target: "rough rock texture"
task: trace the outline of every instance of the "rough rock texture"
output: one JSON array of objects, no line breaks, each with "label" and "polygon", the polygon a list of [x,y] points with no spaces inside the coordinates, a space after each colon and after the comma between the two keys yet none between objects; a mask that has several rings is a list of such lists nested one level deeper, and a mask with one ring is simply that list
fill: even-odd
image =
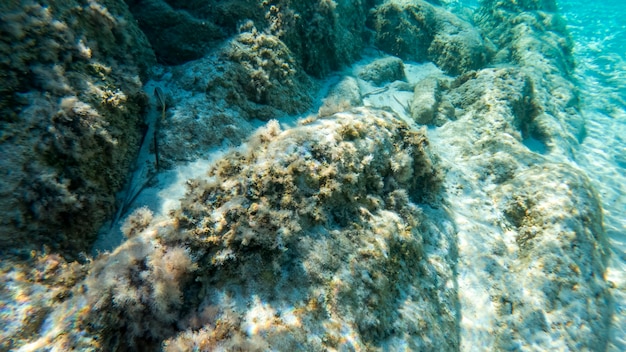
[{"label": "rough rock texture", "polygon": [[324,98],[322,106],[318,109],[318,115],[323,117],[331,115],[335,113],[352,109],[350,108],[361,106],[363,102],[357,80],[353,77],[348,76],[344,78],[331,89],[326,97]]},{"label": "rough rock texture", "polygon": [[189,190],[180,207],[167,218],[143,221],[144,211],[130,219],[126,228],[137,226],[131,238],[112,253],[100,257],[91,266],[90,274],[80,286],[84,292],[58,306],[50,315],[55,324],[76,322],[73,328],[46,330],[40,341],[33,341],[31,347],[45,341],[51,346],[79,349],[97,345],[105,349],[156,347],[163,341],[165,350],[264,349],[280,350],[373,349],[401,343],[415,350],[453,350],[458,348],[458,321],[454,271],[455,254],[452,228],[445,224],[445,212],[423,205],[438,200],[441,180],[423,130],[413,130],[389,113],[375,110],[355,109],[282,132],[275,120],[255,134],[247,144],[218,160],[203,179],[188,180]]},{"label": "rough rock texture", "polygon": [[[598,198],[586,177],[573,167],[532,152],[522,143],[538,112],[537,101],[530,78],[515,67],[479,70],[470,79],[459,78],[447,95],[461,113],[459,120],[448,123],[433,135],[445,160],[451,162],[447,185],[449,202],[456,205],[454,212],[459,231],[459,269],[460,285],[467,288],[460,291],[462,311],[469,323],[462,326],[466,349],[477,341],[494,349],[527,349],[535,343],[547,349],[566,349],[575,350],[605,346],[607,339],[606,331],[610,317],[610,300],[604,275],[607,252]],[[470,192],[483,201],[462,205],[463,192]],[[469,321],[482,320],[482,326],[473,326]],[[485,270],[475,271],[477,266]]]},{"label": "rough rock texture", "polygon": [[517,66],[535,83],[534,87],[538,112],[533,132],[533,137],[544,142],[554,153],[562,153],[565,158],[572,158],[572,146],[576,145],[585,138],[584,121],[579,111],[579,96],[570,76],[573,69],[573,63],[571,57],[572,43],[563,19],[556,13],[548,12],[557,9],[554,1],[528,0],[530,1],[502,1],[493,6],[488,2],[479,10],[478,21],[480,25],[497,46],[496,63],[511,63]]},{"label": "rough rock texture", "polygon": [[281,38],[294,53],[307,73],[316,77],[323,77],[331,71],[353,62],[357,59],[366,43],[366,30],[365,26],[367,10],[371,6],[370,1],[338,0],[293,1],[289,0],[273,0],[263,2],[271,32]]},{"label": "rough rock texture", "polygon": [[[469,73],[461,76],[451,83],[445,97],[458,111],[459,115],[470,116],[480,119],[482,114],[493,109],[501,109],[503,115],[500,120],[510,119],[506,124],[502,123],[499,132],[507,133],[520,140],[528,138],[537,127],[535,119],[541,111],[534,89],[533,81],[516,67],[506,67],[508,68],[486,69]],[[499,102],[497,107],[485,105],[486,96]]]},{"label": "rough rock texture", "polygon": [[[310,106],[312,98],[307,91],[313,84],[312,80],[304,73],[288,48],[279,38],[270,34],[259,33],[249,22],[248,27],[242,28],[242,32],[233,39],[218,54],[227,61],[232,63],[235,67],[222,69],[226,73],[215,81],[207,83],[206,90],[209,97],[215,100],[226,99],[228,104],[251,110],[247,112],[248,116],[266,119],[280,114],[277,110],[266,113],[257,112],[254,108],[249,108],[245,105],[256,104],[265,105],[289,114],[295,114],[304,110]],[[222,86],[229,84],[229,80],[231,85],[225,87],[227,92],[222,93],[216,92]],[[243,100],[231,95],[243,94]]]},{"label": "rough rock texture", "polygon": [[237,33],[239,25],[247,21],[253,21],[259,30],[274,35],[287,45],[300,65],[307,73],[316,77],[321,77],[357,59],[365,44],[365,25],[367,2],[348,0],[331,1],[327,0],[305,1],[278,0],[266,1],[241,0],[221,1],[179,1],[151,0],[145,1],[127,0],[133,13],[155,49],[157,58],[164,63],[177,65],[203,57],[229,37]]},{"label": "rough rock texture", "polygon": [[252,132],[251,120],[266,120],[306,111],[312,104],[312,94],[319,84],[306,75],[293,56],[292,52],[274,35],[260,32],[249,22],[242,26],[242,32],[230,39],[212,54],[201,59],[168,69],[159,83],[163,85],[163,91],[174,97],[168,105],[165,118],[160,119],[159,142],[162,165],[166,167],[180,161],[189,161],[207,153],[212,148],[226,144],[235,145],[241,143]]},{"label": "rough rock texture", "polygon": [[[143,207],[131,214],[121,228],[127,240],[114,250],[83,264],[70,263],[53,251],[24,255],[19,266],[3,259],[0,271],[5,286],[0,291],[0,305],[13,317],[0,332],[0,349],[213,351],[218,350],[414,350],[418,351],[499,350],[606,350],[613,304],[605,277],[607,247],[597,193],[574,162],[577,142],[585,137],[575,92],[569,78],[568,40],[552,1],[484,1],[477,20],[497,48],[494,67],[469,70],[466,62],[453,61],[463,69],[452,79],[431,64],[404,63],[408,80],[376,85],[359,78],[356,70],[337,80],[316,116],[305,117],[294,127],[283,130],[275,119],[270,121],[243,144],[216,158],[202,176],[185,180],[188,192],[172,210],[160,216]],[[164,161],[190,160],[204,153],[208,147],[230,141],[235,145],[254,130],[253,120],[298,113],[311,105],[312,82],[303,72],[322,74],[331,68],[335,43],[323,42],[342,24],[333,12],[350,5],[372,7],[372,2],[324,1],[310,2],[264,1],[266,28],[250,21],[238,22],[238,31],[201,59],[161,71],[159,82],[150,82],[168,96],[159,115],[161,151]],[[371,23],[395,20],[413,30],[435,13],[424,31],[433,35],[423,53],[442,66],[473,51],[445,57],[453,38],[434,44],[437,33],[457,33],[449,28],[466,28],[437,8],[419,1],[387,1],[374,10]],[[323,50],[305,54],[304,47],[292,46],[294,38],[317,40]],[[429,114],[422,122],[432,125],[428,130],[412,125],[411,114],[421,110]],[[72,115],[81,116],[81,105],[70,99]],[[178,11],[188,11],[182,3],[169,2]],[[531,139],[546,148],[531,148]],[[399,39],[411,40],[400,30]]]},{"label": "rough rock texture", "polygon": [[0,290],[0,306],[2,306],[2,329],[0,329],[0,351],[13,351],[30,341],[37,335],[46,322],[46,319],[56,306],[61,304],[72,295],[76,284],[82,281],[87,273],[87,267],[76,262],[67,262],[61,255],[54,253],[32,253],[29,257],[11,260],[15,258],[3,257],[0,263],[0,275],[2,279],[2,290]]},{"label": "rough rock texture", "polygon": [[358,77],[364,80],[369,81],[379,86],[391,82],[399,80],[406,81],[406,76],[404,70],[404,65],[401,59],[394,57],[387,57],[376,60],[362,68],[358,73]]},{"label": "rough rock texture", "polygon": [[[157,135],[161,164],[165,169],[178,162],[191,160],[219,146],[240,144],[251,133],[253,120],[266,120],[305,112],[313,106],[313,95],[320,86],[312,77],[321,77],[357,59],[364,45],[365,19],[365,3],[350,1],[333,1],[295,2],[282,0],[253,5],[246,1],[230,1],[219,6],[194,1],[186,5],[176,2],[171,3],[176,12],[220,29],[228,38],[221,37],[198,44],[196,38],[172,31],[163,36],[182,36],[175,40],[170,38],[163,45],[188,46],[190,50],[199,45],[195,56],[175,61],[179,66],[165,68],[157,83],[172,99],[168,100],[166,117],[159,121]],[[137,3],[132,7],[147,32],[157,36],[168,26],[167,17],[161,18],[157,12],[143,12],[143,6],[172,9],[161,1],[150,1],[145,4]],[[246,7],[247,11],[233,11],[239,7]],[[211,12],[215,6],[221,10]],[[172,52],[164,46],[165,53]],[[181,64],[192,58],[196,60]],[[188,26],[181,21],[180,26]],[[142,23],[144,17],[150,18]]]},{"label": "rough rock texture", "polygon": [[[531,167],[519,173],[496,190],[498,207],[505,216],[505,222],[513,232],[517,251],[514,256],[509,253],[503,254],[508,265],[508,272],[513,278],[533,277],[521,288],[509,280],[495,281],[492,296],[504,327],[497,332],[497,346],[503,349],[514,348],[524,341],[552,341],[544,345],[553,349],[591,349],[604,350],[608,339],[607,329],[611,318],[610,300],[604,275],[606,265],[607,245],[602,226],[602,213],[599,199],[587,178],[574,168],[560,164],[547,164],[540,167]],[[494,273],[498,273],[500,268],[494,268]]]},{"label": "rough rock texture", "polygon": [[441,98],[440,86],[437,78],[432,77],[424,80],[415,86],[413,99],[412,99],[410,107],[411,116],[418,124],[431,124],[435,118]]},{"label": "rough rock texture", "polygon": [[445,72],[455,75],[482,67],[488,62],[491,51],[491,47],[474,27],[444,9],[430,4],[424,1],[388,0],[371,11],[369,22],[371,26],[375,31],[375,44],[382,50],[406,60],[421,62],[428,60],[435,62]]},{"label": "rough rock texture", "polygon": [[154,59],[147,42],[121,1],[112,0],[99,2],[85,1],[12,1],[0,3],[0,132],[0,169],[2,173],[0,180],[0,250],[18,249],[27,252],[45,245],[73,256],[88,249],[98,227],[114,210],[114,194],[124,183],[128,168],[136,153],[141,138],[142,112],[146,100],[141,90],[141,78]]},{"label": "rough rock texture", "polygon": [[[458,230],[459,255],[458,270],[460,306],[465,319],[461,324],[461,349],[470,349],[477,344],[491,350],[605,350],[608,338],[608,328],[611,317],[611,299],[604,276],[607,256],[606,238],[602,225],[602,213],[596,193],[583,173],[571,165],[582,119],[578,111],[576,92],[568,77],[572,67],[566,55],[569,40],[557,14],[545,12],[555,8],[554,2],[502,2],[483,2],[480,21],[498,48],[498,67],[470,72],[460,76],[441,93],[457,110],[457,119],[431,132],[433,144],[449,169],[445,177],[448,201],[456,206],[450,211]],[[523,143],[532,136],[548,147],[542,154],[533,152]],[[470,193],[473,201],[463,202]]]},{"label": "rough rock texture", "polygon": [[154,49],[155,54],[160,63],[171,65],[177,65],[201,58],[227,38],[236,33],[239,22],[246,20],[263,20],[263,15],[257,0],[221,1],[131,0],[125,0]]}]

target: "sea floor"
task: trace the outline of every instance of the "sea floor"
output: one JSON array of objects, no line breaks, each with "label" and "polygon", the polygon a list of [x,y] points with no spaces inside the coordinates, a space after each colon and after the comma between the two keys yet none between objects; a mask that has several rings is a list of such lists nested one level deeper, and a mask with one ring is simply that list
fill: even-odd
[{"label": "sea floor", "polygon": [[[606,274],[613,300],[614,310],[609,351],[626,351],[626,116],[626,60],[624,60],[626,23],[617,16],[615,8],[600,5],[582,6],[575,0],[561,2],[562,12],[566,18],[575,43],[576,79],[581,89],[582,113],[586,121],[586,135],[574,152],[574,160],[570,161],[571,166],[584,172],[588,177],[600,196],[604,219],[604,229],[609,240],[610,252]],[[476,271],[476,263],[472,261],[484,251],[484,238],[475,234],[502,233],[504,242],[511,241],[498,225],[498,211],[495,204],[477,203],[476,199],[489,199],[484,190],[465,185],[464,192],[449,195],[448,202],[455,204],[453,215],[458,236],[458,283],[462,315],[461,326],[462,350],[480,350],[480,346],[493,346],[494,311],[485,290],[485,277]],[[201,176],[212,162],[228,149],[226,145],[209,152],[210,157],[197,160],[160,173],[148,182],[149,174],[143,165],[150,165],[153,157],[149,147],[142,151],[131,189],[141,190],[127,207],[129,212],[138,207],[147,206],[157,215],[164,215],[178,206],[178,200],[184,196],[187,180]],[[406,121],[413,124],[406,109],[413,92],[391,83],[382,89],[361,81],[360,89],[364,96],[363,105],[391,110]],[[454,163],[456,155],[462,151],[452,148],[446,132],[431,128],[428,132],[432,148],[445,162]],[[371,51],[364,59],[322,83],[318,103],[310,113],[314,114],[322,103],[321,99],[332,85],[342,77],[352,75],[377,57]],[[415,84],[428,76],[444,74],[433,64],[421,64],[404,62],[408,84]],[[93,251],[110,250],[124,239],[118,227],[125,218],[119,217],[117,226],[108,225],[106,240],[97,243]],[[463,166],[449,169],[446,182],[450,185],[464,183]],[[297,116],[285,116],[280,119],[282,129],[297,125],[298,118],[307,118],[307,113]],[[159,83],[151,82],[146,85],[146,91],[151,92]],[[157,116],[150,116],[153,124]],[[265,124],[258,120],[257,126]]]}]

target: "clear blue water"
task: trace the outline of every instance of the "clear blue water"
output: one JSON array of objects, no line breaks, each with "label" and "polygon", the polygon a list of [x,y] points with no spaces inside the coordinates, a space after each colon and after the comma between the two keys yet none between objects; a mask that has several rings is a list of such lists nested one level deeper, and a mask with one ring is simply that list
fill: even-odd
[{"label": "clear blue water", "polygon": [[626,106],[626,5],[623,1],[591,1],[569,0],[560,2],[562,14],[567,20],[569,30],[576,43],[576,49],[574,53],[577,65],[577,77],[584,93],[583,97],[586,107],[596,109],[615,118],[623,117],[624,110]]},{"label": "clear blue water", "polygon": [[569,30],[575,43],[574,57],[576,62],[575,76],[581,91],[582,113],[586,120],[587,136],[580,147],[577,156],[577,165],[585,170],[600,195],[604,212],[604,226],[611,245],[611,256],[606,278],[616,287],[612,290],[615,304],[611,350],[622,351],[626,350],[626,296],[624,287],[626,266],[626,105],[626,5],[623,0],[606,0],[594,1],[568,0],[559,2],[561,12],[567,21]]}]

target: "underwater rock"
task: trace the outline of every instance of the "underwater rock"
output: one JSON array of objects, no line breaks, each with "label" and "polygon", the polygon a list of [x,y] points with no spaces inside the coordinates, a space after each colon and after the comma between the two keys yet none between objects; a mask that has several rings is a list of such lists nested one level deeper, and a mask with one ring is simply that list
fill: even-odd
[{"label": "underwater rock", "polygon": [[1,2],[0,7],[0,117],[2,136],[0,143],[0,214],[0,250],[28,252],[33,249],[42,250],[42,244],[71,257],[89,249],[98,228],[114,211],[115,203],[114,195],[125,182],[128,169],[136,154],[142,137],[142,111],[146,104],[141,80],[155,61],[150,46],[121,0],[109,0],[96,3],[77,1]]},{"label": "underwater rock", "polygon": [[413,99],[410,106],[411,117],[419,124],[428,124],[432,123],[438,108],[441,97],[440,96],[440,88],[438,78],[430,77],[421,81],[415,86]]},{"label": "underwater rock", "polygon": [[498,53],[495,57],[500,65],[514,65],[527,75],[532,82],[536,97],[535,102],[539,114],[535,119],[536,134],[548,144],[552,153],[561,154],[563,158],[572,158],[572,147],[583,141],[585,137],[584,120],[579,111],[579,94],[571,78],[574,65],[571,54],[573,46],[571,38],[565,26],[565,22],[558,13],[550,12],[557,10],[554,0],[530,0],[522,2],[517,1],[487,2],[481,7],[477,16],[477,22],[497,47]]},{"label": "underwater rock", "polygon": [[365,34],[366,4],[349,0],[330,1],[326,0],[306,1],[274,0],[269,1],[243,0],[224,1],[217,3],[209,1],[176,1],[154,0],[145,1],[127,0],[134,15],[150,40],[159,61],[172,65],[179,65],[205,56],[213,49],[221,46],[225,40],[238,33],[241,24],[251,20],[263,34],[271,34],[285,43],[306,73],[316,77],[323,77],[331,71],[353,62],[359,57],[365,42]]},{"label": "underwater rock", "polygon": [[212,1],[203,1],[149,0],[145,1],[133,0],[125,0],[129,5],[131,11],[149,40],[160,63],[171,65],[178,65],[202,58],[214,48],[219,46],[228,38],[237,33],[237,29],[240,23],[251,20],[262,24],[264,17],[258,1],[252,0],[221,1],[217,3]]},{"label": "underwater rock", "polygon": [[[529,1],[525,3],[517,1],[504,1],[493,4],[494,7],[489,6],[490,1],[482,5],[476,16],[478,24],[497,47],[496,63],[513,62],[523,67],[536,65],[535,69],[546,73],[558,71],[560,75],[566,78],[570,76],[574,66],[571,54],[573,47],[572,40],[567,30],[565,22],[556,11],[556,5],[554,0],[547,0],[543,1]],[[530,12],[529,8],[535,10]]]},{"label": "underwater rock", "polygon": [[61,304],[71,296],[73,287],[83,280],[87,273],[87,267],[76,262],[67,262],[60,254],[50,253],[32,253],[27,257],[18,259],[4,255],[0,263],[0,277],[2,277],[2,289],[0,293],[0,304],[3,308],[2,330],[0,328],[0,350],[5,351],[15,350],[32,340],[46,324],[45,320],[53,310],[54,305]]},{"label": "underwater rock", "polygon": [[[543,41],[549,50],[567,42],[566,32],[552,31],[550,26],[559,22],[556,14],[537,12],[507,12],[505,2],[483,2],[495,6],[481,10],[485,27],[501,52],[514,53],[501,56],[497,67],[468,72],[457,77],[441,94],[457,111],[457,118],[432,132],[432,142],[442,159],[442,166],[448,168],[445,184],[449,203],[455,204],[450,213],[458,227],[459,259],[458,265],[460,307],[466,321],[461,323],[462,335],[461,349],[469,349],[477,343],[494,350],[529,350],[538,345],[547,350],[606,349],[611,315],[611,298],[605,276],[607,253],[606,236],[602,227],[602,209],[592,185],[577,167],[571,165],[572,147],[578,143],[568,127],[580,120],[575,88],[569,79],[568,63],[548,50],[536,50],[536,44]],[[533,152],[522,141],[530,137],[548,147],[544,155]],[[527,18],[543,18],[547,22],[530,27]],[[476,200],[466,205],[462,203],[468,193]],[[473,321],[481,321],[480,326],[473,325]]]},{"label": "underwater rock", "polygon": [[188,181],[189,189],[178,210],[141,228],[116,250],[97,259],[72,298],[56,307],[49,317],[58,324],[77,322],[62,329],[43,330],[41,340],[52,346],[70,341],[73,348],[80,349],[96,345],[112,350],[123,345],[156,348],[162,343],[165,350],[260,348],[286,351],[297,347],[312,350],[352,348],[356,349],[402,342],[412,349],[458,350],[457,303],[454,281],[454,231],[445,223],[446,213],[425,205],[437,201],[441,178],[423,130],[414,130],[387,112],[360,108],[283,131],[275,120],[257,132],[245,145],[226,154],[213,165],[204,178]]},{"label": "underwater rock", "polygon": [[375,30],[375,43],[377,47],[391,54],[399,57],[405,60],[411,60],[419,62],[424,61],[428,59],[428,48],[434,37],[434,29],[436,25],[435,11],[433,6],[423,1],[418,1],[410,4],[406,2],[402,3],[393,1],[385,1],[383,4],[379,5],[372,10],[368,19],[368,24]]},{"label": "underwater rock", "polygon": [[494,300],[499,307],[506,301],[511,310],[498,310],[502,328],[496,331],[499,347],[505,349],[511,342],[527,344],[548,337],[553,345],[546,344],[545,347],[576,349],[587,348],[604,350],[607,342],[611,300],[604,276],[608,248],[602,225],[602,212],[599,200],[588,179],[574,168],[561,164],[546,163],[539,167],[532,167],[518,174],[495,191],[499,206],[515,236],[516,251],[503,254],[508,267],[506,276],[533,278],[520,287],[510,283],[506,279],[494,281]]},{"label": "underwater rock", "polygon": [[324,117],[356,107],[361,106],[363,102],[361,97],[360,90],[357,80],[353,77],[348,76],[344,78],[332,88],[326,98],[324,98],[322,105],[318,110],[318,115]]},{"label": "underwater rock", "polygon": [[444,9],[420,0],[408,2],[397,0],[389,0],[378,6],[371,12],[370,25],[376,32],[375,41],[377,47],[391,54],[406,60],[421,62],[428,60],[435,62],[441,69],[450,74],[455,75],[483,67],[488,61],[491,53],[491,47],[474,27]]},{"label": "underwater rock", "polygon": [[[305,74],[290,50],[279,38],[271,34],[260,32],[249,22],[240,28],[242,32],[229,41],[219,52],[220,57],[232,63],[232,68],[225,68],[222,81],[232,81],[233,87],[225,86],[231,91],[227,94],[239,93],[243,95],[247,101],[257,104],[271,107],[288,114],[301,113],[311,105],[312,98],[309,94],[313,81]],[[221,81],[209,82],[206,88],[207,95],[212,98],[221,93],[213,93],[227,83]],[[244,101],[233,100],[226,97],[227,101],[234,106],[246,105]],[[267,120],[270,116],[260,116],[253,111],[249,111],[248,116]],[[280,112],[273,112],[273,117],[278,116]]]},{"label": "underwater rock", "polygon": [[306,73],[315,77],[323,77],[332,71],[336,70],[357,60],[367,43],[367,32],[365,24],[370,1],[337,0],[331,1],[325,0],[303,1],[279,0],[263,1],[270,32],[285,42],[304,69]]},{"label": "underwater rock", "polygon": [[241,26],[246,30],[227,41],[207,57],[168,69],[161,82],[174,98],[164,118],[160,122],[159,137],[161,162],[166,168],[180,161],[189,161],[207,153],[212,148],[224,145],[237,145],[250,135],[253,129],[251,120],[266,120],[304,112],[311,107],[313,100],[311,95],[319,84],[306,75],[293,56],[292,52],[274,35],[258,32],[252,22]]},{"label": "underwater rock", "polygon": [[[70,262],[88,241],[75,245],[74,229],[90,229],[111,212],[112,196],[101,202],[99,189],[112,194],[118,187],[140,138],[141,111],[146,104],[139,79],[148,69],[136,59],[154,60],[120,1],[18,6],[16,2],[0,4],[0,51],[20,60],[0,62],[2,86],[1,154],[0,196],[2,245],[0,305],[9,318],[0,333],[0,350],[163,350],[167,351],[258,350],[294,351],[361,350],[469,351],[474,350],[606,350],[618,305],[612,301],[606,266],[609,252],[598,195],[575,161],[577,145],[585,136],[578,95],[571,80],[570,42],[553,0],[482,1],[476,19],[487,37],[442,9],[422,1],[177,1],[127,1],[139,13],[146,6],[146,23],[158,29],[160,12],[173,37],[189,34],[190,43],[171,43],[181,48],[178,67],[153,67],[160,81],[149,81],[146,92],[158,88],[159,112],[146,114],[146,122],[155,116],[162,167],[203,157],[188,165],[197,177],[189,178],[183,168],[170,172],[179,178],[171,188],[187,187],[186,196],[152,199],[129,215],[120,229],[126,240],[113,250],[79,262]],[[433,63],[418,65],[392,58],[341,72],[316,115],[291,119],[315,105],[313,96],[321,83],[313,79],[356,59],[368,34],[363,27],[364,13],[376,4],[368,23],[379,44],[436,63],[455,78],[446,77]],[[165,177],[147,192],[171,192],[163,187]],[[484,67],[493,49],[498,51],[492,67]],[[189,32],[206,20],[197,37]],[[230,144],[236,147],[217,151],[211,148]],[[103,31],[101,43],[91,37]],[[100,27],[114,24],[110,34]]]},{"label": "underwater rock", "polygon": [[[450,203],[455,205],[451,212],[457,219],[460,248],[458,268],[460,285],[467,288],[459,291],[461,307],[468,321],[482,320],[481,326],[474,328],[471,323],[463,326],[464,349],[478,342],[493,349],[509,349],[530,346],[538,340],[545,349],[580,349],[606,345],[610,315],[610,297],[607,283],[603,275],[607,257],[606,240],[602,225],[602,213],[595,191],[587,178],[574,168],[530,151],[522,142],[526,133],[532,134],[538,114],[535,104],[537,91],[533,90],[528,76],[512,67],[487,69],[459,77],[444,94],[460,112],[458,120],[447,123],[434,133],[435,145],[448,169],[446,186]],[[463,206],[464,194],[472,194],[477,201]],[[493,331],[488,338],[484,334],[484,328]],[[483,301],[475,297],[489,297]],[[475,267],[485,268],[476,272]]]},{"label": "underwater rock", "polygon": [[513,67],[492,68],[471,72],[459,77],[450,84],[450,88],[445,91],[445,98],[458,110],[460,115],[468,114],[476,118],[484,118],[484,112],[494,110],[493,99],[497,100],[497,108],[502,110],[498,119],[502,121],[499,126],[500,131],[507,133],[520,141],[531,135],[543,143],[549,142],[542,136],[540,128],[535,120],[540,112],[532,81],[523,71]]},{"label": "underwater rock", "polygon": [[384,85],[386,83],[397,81],[406,81],[406,77],[402,60],[396,57],[384,57],[386,58],[377,59],[363,67],[357,74],[359,78],[373,83],[378,86]]}]

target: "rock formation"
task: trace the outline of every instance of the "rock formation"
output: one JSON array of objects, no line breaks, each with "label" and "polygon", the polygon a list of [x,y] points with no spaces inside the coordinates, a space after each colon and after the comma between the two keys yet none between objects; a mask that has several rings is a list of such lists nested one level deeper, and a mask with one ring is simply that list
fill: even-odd
[{"label": "rock formation", "polygon": [[122,1],[113,0],[100,2],[78,1],[8,1],[0,4],[0,56],[0,128],[2,135],[0,142],[0,162],[2,173],[0,180],[0,251],[28,253],[32,250],[41,250],[43,245],[75,259],[81,251],[88,251],[95,238],[98,227],[115,211],[115,194],[126,182],[128,170],[135,157],[142,137],[143,113],[147,103],[141,82],[154,62],[154,56],[147,41]]},{"label": "rock formation", "polygon": [[[0,242],[3,257],[0,273],[5,282],[0,301],[12,317],[0,332],[0,350],[287,350],[518,350],[603,350],[608,346],[612,301],[605,275],[608,249],[598,195],[575,161],[577,146],[586,136],[572,75],[571,41],[553,0],[484,0],[472,23],[448,12],[441,1],[189,1],[126,1],[154,50],[155,56],[124,3],[115,0],[60,2],[51,0],[45,4],[11,2],[1,5],[0,52],[13,59],[0,61],[2,132],[0,147],[2,168]],[[199,176],[184,180],[186,195],[166,211],[143,206],[128,214],[120,211],[124,241],[114,249],[79,262],[75,261],[93,242],[99,224],[113,217],[114,199],[140,146],[153,152],[161,165],[137,165],[162,174],[199,158],[211,158]],[[219,155],[210,149],[226,145]]]}]

